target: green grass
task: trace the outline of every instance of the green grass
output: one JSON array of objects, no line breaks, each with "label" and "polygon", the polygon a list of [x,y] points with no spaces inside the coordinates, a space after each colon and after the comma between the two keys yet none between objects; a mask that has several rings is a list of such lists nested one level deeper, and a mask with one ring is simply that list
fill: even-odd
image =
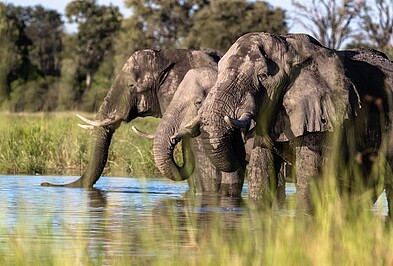
[{"label": "green grass", "polygon": [[[81,175],[88,161],[90,145],[90,133],[76,125],[81,121],[72,113],[52,113],[26,114],[20,115],[0,113],[0,173],[5,174],[15,173],[22,174],[56,174],[61,175],[70,174]],[[130,125],[124,124],[115,132],[112,141],[107,164],[103,175],[133,176],[137,177],[158,176],[159,172],[155,167],[151,150],[152,141],[141,138],[132,131]],[[154,132],[159,120],[153,118],[135,119],[132,124],[148,132]],[[93,117],[93,115],[86,114],[86,116]]]}]

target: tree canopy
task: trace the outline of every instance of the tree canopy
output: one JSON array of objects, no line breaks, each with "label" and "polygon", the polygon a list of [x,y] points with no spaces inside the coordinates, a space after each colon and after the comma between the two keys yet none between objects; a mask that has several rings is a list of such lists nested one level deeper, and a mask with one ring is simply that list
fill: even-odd
[{"label": "tree canopy", "polygon": [[[203,47],[224,51],[243,34],[254,31],[265,31],[278,34],[286,34],[288,19],[286,11],[281,8],[274,7],[274,1],[246,0],[124,0],[125,6],[131,10],[131,15],[124,19],[118,7],[111,5],[101,5],[96,0],[74,1],[67,3],[63,18],[59,11],[48,9],[40,5],[23,7],[0,2],[0,73],[0,108],[4,110],[19,111],[44,111],[82,109],[86,111],[95,111],[99,107],[115,76],[129,56],[138,49],[194,48]],[[308,29],[311,34],[327,46],[333,48],[363,46],[371,47],[392,54],[392,26],[393,0],[325,0],[304,2],[293,0],[292,4],[296,11],[298,22]],[[64,20],[77,24],[77,31],[73,33],[64,32]]]},{"label": "tree canopy", "polygon": [[287,33],[287,28],[285,18],[285,12],[280,8],[274,8],[266,2],[262,1],[249,2],[245,1],[231,1],[219,0],[213,2],[195,14],[194,25],[185,39],[185,46],[190,47],[208,47],[226,51],[236,39],[248,32],[265,31],[280,34]]}]

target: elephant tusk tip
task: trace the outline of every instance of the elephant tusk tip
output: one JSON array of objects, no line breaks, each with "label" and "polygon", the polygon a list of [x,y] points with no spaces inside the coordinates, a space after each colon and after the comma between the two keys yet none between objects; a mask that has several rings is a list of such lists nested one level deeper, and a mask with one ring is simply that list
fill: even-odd
[{"label": "elephant tusk tip", "polygon": [[155,134],[151,134],[143,132],[136,127],[135,126],[131,126],[131,129],[138,135],[144,138],[149,139],[153,139],[155,138]]},{"label": "elephant tusk tip", "polygon": [[170,142],[172,145],[176,145],[178,142],[176,136],[171,136],[170,138]]},{"label": "elephant tusk tip", "polygon": [[94,128],[94,126],[81,124],[76,124],[83,129],[88,130],[93,130]]},{"label": "elephant tusk tip", "polygon": [[224,117],[224,121],[229,125],[232,127],[234,126],[232,120],[229,116],[225,115]]},{"label": "elephant tusk tip", "polygon": [[199,127],[200,123],[200,119],[199,116],[197,116],[195,117],[184,126],[184,128],[188,130],[192,130],[197,127]]}]

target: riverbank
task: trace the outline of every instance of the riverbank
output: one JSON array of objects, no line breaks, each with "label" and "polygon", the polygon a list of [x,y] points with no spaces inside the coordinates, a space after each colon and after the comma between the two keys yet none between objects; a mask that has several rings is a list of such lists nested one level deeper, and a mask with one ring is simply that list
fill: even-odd
[{"label": "riverbank", "polygon": [[[82,174],[88,161],[91,133],[77,126],[81,121],[75,116],[76,112],[67,113],[26,113],[20,114],[0,113],[0,174],[15,174],[78,175]],[[108,175],[141,177],[160,176],[159,172],[155,167],[152,154],[152,141],[144,139],[133,132],[130,124],[123,124],[115,133],[110,147],[108,160],[103,175]],[[154,132],[160,120],[153,118],[139,118],[132,121],[132,124],[147,132]],[[93,119],[94,114],[82,114]]]}]

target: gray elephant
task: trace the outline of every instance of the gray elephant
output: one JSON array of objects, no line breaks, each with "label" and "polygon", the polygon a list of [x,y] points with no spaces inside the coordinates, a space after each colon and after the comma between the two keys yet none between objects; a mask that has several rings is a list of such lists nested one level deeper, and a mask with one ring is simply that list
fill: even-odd
[{"label": "gray elephant", "polygon": [[[199,112],[201,137],[208,155],[215,166],[222,171],[233,171],[246,166],[244,147],[240,129],[250,127],[252,121],[257,122],[253,129],[256,135],[249,165],[249,191],[259,194],[252,190],[266,187],[265,182],[273,191],[277,186],[277,179],[269,176],[277,174],[278,165],[285,161],[295,166],[296,183],[300,201],[308,211],[310,209],[310,179],[321,175],[321,169],[327,162],[336,136],[341,136],[342,153],[338,153],[342,166],[337,172],[354,165],[365,176],[362,180],[365,186],[375,188],[375,196],[381,192],[380,181],[370,176],[378,153],[382,153],[381,160],[391,161],[391,149],[389,149],[391,138],[389,113],[392,109],[392,90],[390,77],[380,67],[392,63],[369,64],[364,60],[351,56],[349,52],[341,53],[324,47],[312,37],[302,34],[290,34],[283,37],[267,33],[250,33],[241,37],[233,44],[220,61],[218,67],[218,79],[205,101]],[[384,182],[388,198],[390,213],[392,200],[392,183],[390,175]],[[342,180],[349,190],[353,184],[352,180]]]},{"label": "gray elephant", "polygon": [[207,66],[216,67],[217,63],[220,58],[220,53],[212,50],[193,50],[183,49],[161,50],[153,50],[149,49],[135,52],[127,61],[124,65],[122,70],[116,77],[101,106],[94,121],[81,117],[85,122],[89,124],[87,127],[93,127],[92,140],[88,165],[83,175],[77,180],[69,184],[59,185],[44,183],[42,185],[47,186],[92,187],[100,177],[107,161],[108,151],[111,141],[112,135],[122,122],[128,123],[137,117],[143,117],[148,116],[161,117],[171,100],[181,81],[189,69],[198,67]]},{"label": "gray elephant", "polygon": [[[232,196],[239,197],[241,193],[244,179],[244,171],[236,171],[232,173],[227,173],[217,170],[207,157],[200,138],[192,138],[200,133],[198,132],[192,132],[192,125],[187,125],[192,119],[198,115],[198,111],[202,105],[211,88],[217,79],[217,68],[209,67],[202,67],[189,70],[180,84],[164,114],[154,135],[144,133],[133,127],[134,131],[143,136],[154,138],[153,152],[156,165],[163,175],[172,180],[183,180],[188,179],[193,172],[193,181],[197,191],[203,194],[218,194],[224,196]],[[175,146],[181,141],[182,139],[183,163],[183,167],[178,166],[174,157]]]}]

